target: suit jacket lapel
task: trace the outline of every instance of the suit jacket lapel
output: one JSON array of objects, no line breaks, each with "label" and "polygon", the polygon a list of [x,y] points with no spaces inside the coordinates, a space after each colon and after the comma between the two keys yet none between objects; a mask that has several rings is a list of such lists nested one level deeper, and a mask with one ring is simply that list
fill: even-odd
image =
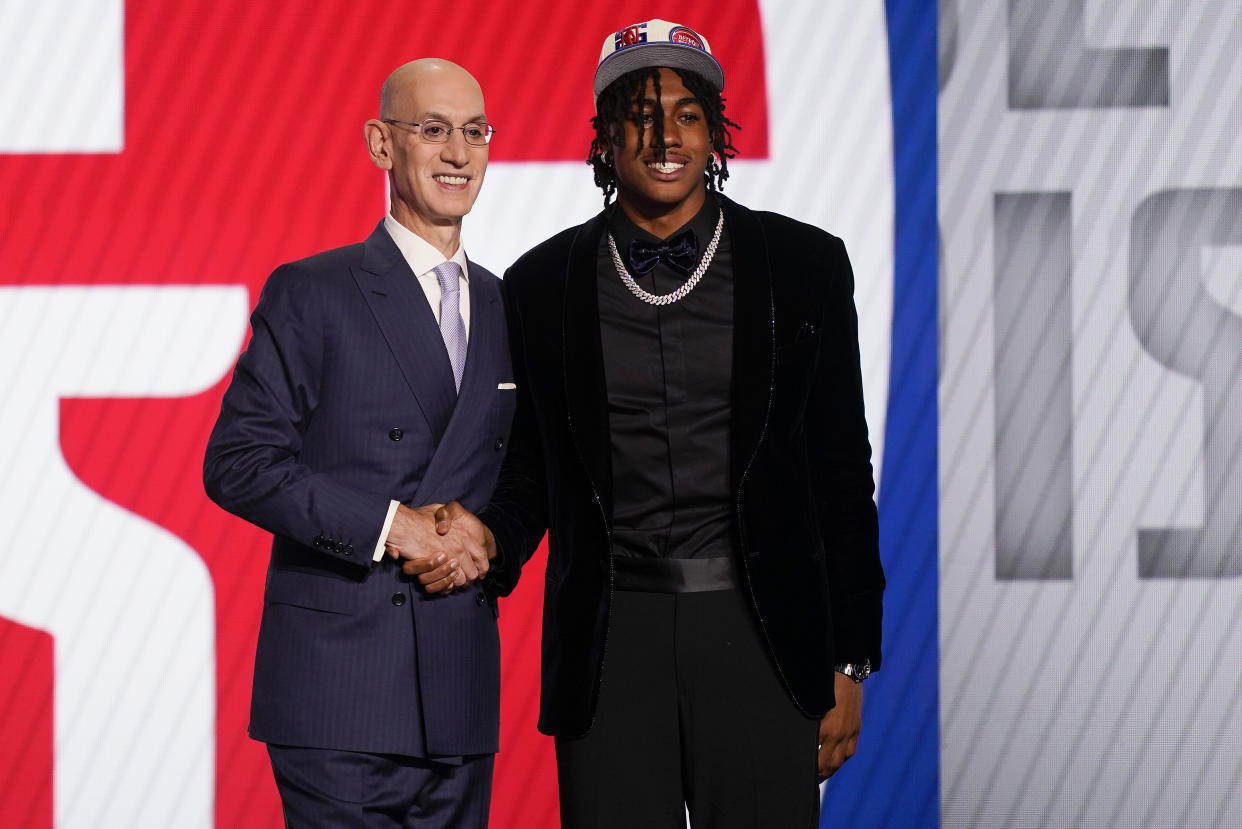
[{"label": "suit jacket lapel", "polygon": [[502,354],[507,346],[499,284],[493,279],[486,279],[476,265],[468,262],[470,278],[469,296],[471,320],[466,362],[463,373],[462,385],[436,453],[425,472],[413,502],[417,504],[428,503],[428,495],[461,460],[464,452],[478,437],[496,399],[497,377],[503,374],[501,381],[508,381],[512,376],[506,372]]},{"label": "suit jacket lapel", "polygon": [[481,268],[470,261],[468,265],[470,277],[470,294],[471,324],[466,361],[457,408],[473,409],[494,402],[496,364],[492,358],[498,348],[506,348],[502,304],[498,282],[493,278],[486,278]]},{"label": "suit jacket lapel", "polygon": [[572,244],[564,275],[562,327],[565,393],[567,402],[570,429],[579,453],[605,507],[606,520],[612,521],[611,439],[608,420],[596,278],[597,251],[606,225],[602,212],[581,227]]},{"label": "suit jacket lapel", "polygon": [[722,196],[718,196],[725,214],[727,229],[731,237],[734,267],[734,311],[732,405],[732,424],[733,492],[737,491],[741,478],[762,438],[766,427],[774,380],[775,338],[771,261],[763,228],[755,215],[749,210]]},{"label": "suit jacket lapel", "polygon": [[437,442],[445,431],[457,401],[452,371],[439,329],[422,288],[381,222],[365,242],[362,264],[354,273],[354,277]]}]

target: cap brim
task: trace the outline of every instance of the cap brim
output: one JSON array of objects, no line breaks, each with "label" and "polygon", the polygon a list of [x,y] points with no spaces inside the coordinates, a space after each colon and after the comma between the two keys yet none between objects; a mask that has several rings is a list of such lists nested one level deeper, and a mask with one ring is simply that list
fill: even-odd
[{"label": "cap brim", "polygon": [[671,43],[656,43],[632,47],[613,53],[598,66],[594,81],[594,94],[597,99],[605,88],[627,72],[648,67],[665,67],[690,71],[700,75],[719,91],[723,91],[724,83],[723,69],[716,59],[700,49],[686,45]]}]

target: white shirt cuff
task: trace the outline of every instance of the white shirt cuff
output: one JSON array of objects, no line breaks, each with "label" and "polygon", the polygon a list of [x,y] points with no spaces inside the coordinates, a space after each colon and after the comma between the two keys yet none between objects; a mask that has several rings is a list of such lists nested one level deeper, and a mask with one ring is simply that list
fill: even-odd
[{"label": "white shirt cuff", "polygon": [[382,528],[377,545],[373,554],[373,561],[378,562],[382,560],[385,550],[384,546],[398,507],[401,503],[395,500],[390,502],[385,521]]}]

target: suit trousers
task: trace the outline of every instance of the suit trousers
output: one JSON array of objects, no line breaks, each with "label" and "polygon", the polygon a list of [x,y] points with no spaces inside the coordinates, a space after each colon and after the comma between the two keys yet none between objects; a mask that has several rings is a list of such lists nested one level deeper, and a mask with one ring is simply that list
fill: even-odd
[{"label": "suit trousers", "polygon": [[268,744],[268,749],[288,829],[487,829],[494,754],[467,757],[458,765],[431,761],[420,758]]},{"label": "suit trousers", "polygon": [[782,684],[741,591],[735,588],[702,592],[668,593],[621,591],[614,592],[602,681],[594,723],[585,737],[556,740],[562,829],[671,829],[684,826],[687,809],[693,829],[813,829],[818,826],[817,720],[800,713]]}]

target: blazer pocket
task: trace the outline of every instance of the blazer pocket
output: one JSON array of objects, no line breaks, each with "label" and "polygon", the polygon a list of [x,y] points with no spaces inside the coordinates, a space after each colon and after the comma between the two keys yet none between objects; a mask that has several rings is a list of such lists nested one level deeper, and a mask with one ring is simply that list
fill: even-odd
[{"label": "blazer pocket", "polygon": [[516,404],[517,394],[516,385],[511,383],[503,383],[498,385],[493,405],[494,408],[507,409],[513,409]]},{"label": "blazer pocket", "polygon": [[798,323],[794,321],[784,326],[783,337],[780,332],[782,327],[778,326],[778,334],[776,346],[776,354],[779,359],[782,354],[794,353],[806,348],[812,348],[818,345],[820,337],[820,328],[815,324],[809,321]]},{"label": "blazer pocket", "polygon": [[775,360],[778,365],[796,361],[810,355],[816,354],[821,340],[817,330],[814,334],[776,347]]},{"label": "blazer pocket", "polygon": [[345,615],[356,615],[361,584],[337,578],[294,570],[274,569],[269,572],[265,593],[265,604],[280,604]]},{"label": "blazer pocket", "polygon": [[502,383],[498,387],[490,413],[488,424],[490,430],[494,435],[494,445],[497,450],[503,449],[508,439],[513,416],[516,406],[516,386],[511,383]]}]

